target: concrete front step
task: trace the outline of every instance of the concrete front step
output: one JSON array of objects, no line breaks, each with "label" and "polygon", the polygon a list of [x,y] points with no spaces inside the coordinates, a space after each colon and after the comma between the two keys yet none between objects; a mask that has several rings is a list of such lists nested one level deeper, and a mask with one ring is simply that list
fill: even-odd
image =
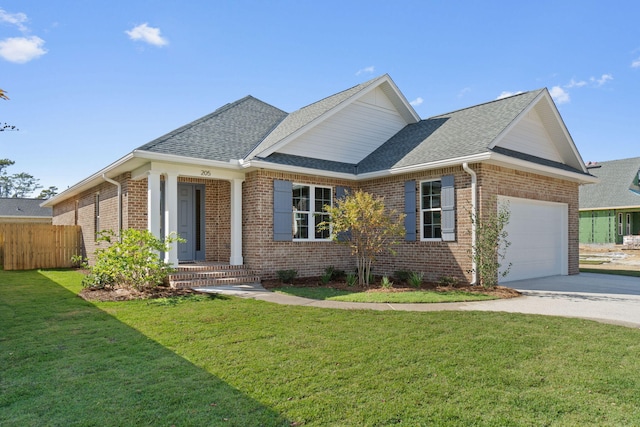
[{"label": "concrete front step", "polygon": [[167,278],[166,282],[172,287],[177,288],[188,288],[208,286],[218,286],[242,284],[253,283],[260,283],[260,277],[252,270],[245,266],[236,266],[202,263],[194,264],[180,265],[175,273],[170,274]]}]

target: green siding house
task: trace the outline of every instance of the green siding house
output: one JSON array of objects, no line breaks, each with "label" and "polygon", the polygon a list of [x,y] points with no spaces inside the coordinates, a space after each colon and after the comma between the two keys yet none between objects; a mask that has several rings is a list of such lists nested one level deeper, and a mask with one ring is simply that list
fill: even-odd
[{"label": "green siding house", "polygon": [[[579,240],[581,244],[625,244],[625,236],[640,236],[640,157],[626,159],[587,164],[588,171],[599,179],[599,183],[580,186],[579,212],[580,216]],[[627,237],[627,242],[632,239]]]}]

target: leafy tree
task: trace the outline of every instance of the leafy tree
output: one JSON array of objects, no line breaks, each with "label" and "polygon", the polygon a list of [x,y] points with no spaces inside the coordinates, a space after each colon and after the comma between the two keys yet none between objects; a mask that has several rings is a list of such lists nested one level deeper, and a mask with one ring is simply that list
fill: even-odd
[{"label": "leafy tree", "polygon": [[45,189],[43,189],[37,197],[39,199],[48,199],[58,194],[58,188],[55,186],[50,186],[49,188]]},{"label": "leafy tree", "polygon": [[5,91],[2,89],[0,89],[0,99],[9,100],[8,96],[7,96]]},{"label": "leafy tree", "polygon": [[116,233],[111,230],[102,231],[97,241],[107,243],[106,247],[95,250],[96,264],[89,268],[90,272],[83,280],[83,286],[100,288],[116,286],[121,286],[141,290],[152,288],[160,284],[167,275],[175,270],[172,265],[166,263],[159,258],[159,253],[169,251],[173,243],[185,241],[173,233],[162,241],[147,230],[125,229],[121,231],[121,240],[117,239]]},{"label": "leafy tree", "polygon": [[503,262],[506,257],[506,252],[511,243],[507,240],[508,234],[505,228],[509,221],[510,217],[510,211],[508,205],[499,205],[495,212],[478,217],[472,213],[471,220],[476,228],[476,241],[470,252],[472,260],[476,263],[476,274],[478,283],[483,286],[489,288],[497,286],[500,277],[505,277],[509,272],[511,265],[510,264],[500,272]]},{"label": "leafy tree", "polygon": [[[0,197],[27,197],[39,189],[43,188],[39,183],[39,179],[28,173],[22,172],[9,175],[6,169],[16,163],[9,159],[0,159]],[[57,191],[56,187],[50,187],[49,190],[53,188]]]},{"label": "leafy tree", "polygon": [[385,251],[395,254],[392,246],[400,240],[405,232],[403,224],[404,215],[394,210],[388,211],[385,207],[383,197],[377,197],[363,191],[359,190],[352,194],[348,194],[343,198],[337,200],[335,206],[324,205],[325,211],[330,214],[331,219],[320,224],[321,229],[332,229],[332,238],[339,243],[348,245],[351,249],[351,253],[356,256],[359,284],[368,286],[370,284],[371,270],[372,265],[377,255]]}]

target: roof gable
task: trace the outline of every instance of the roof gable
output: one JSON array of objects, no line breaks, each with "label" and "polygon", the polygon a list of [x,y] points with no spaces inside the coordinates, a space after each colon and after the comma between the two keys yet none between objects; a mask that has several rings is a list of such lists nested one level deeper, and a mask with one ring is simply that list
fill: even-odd
[{"label": "roof gable", "polygon": [[384,75],[317,102],[288,115],[247,158],[266,157],[276,152],[283,154],[308,157],[331,161],[356,163],[373,151],[406,125],[419,121],[418,116],[388,75]]},{"label": "roof gable", "polygon": [[491,149],[499,147],[563,164],[586,173],[584,163],[548,91],[544,89],[535,92],[536,97],[513,121],[496,139],[489,147]]},{"label": "roof gable", "polygon": [[602,162],[596,165],[589,167],[589,172],[596,176],[599,180],[597,184],[584,185],[580,187],[579,204],[581,210],[632,207],[640,207],[640,188],[639,184],[640,164],[640,157]]}]

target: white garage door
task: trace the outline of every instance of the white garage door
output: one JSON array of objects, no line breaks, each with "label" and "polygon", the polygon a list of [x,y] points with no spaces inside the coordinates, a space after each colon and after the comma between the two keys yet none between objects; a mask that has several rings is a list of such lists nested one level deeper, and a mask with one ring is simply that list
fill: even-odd
[{"label": "white garage door", "polygon": [[568,204],[545,202],[534,200],[500,196],[497,201],[501,205],[507,204],[511,213],[509,223],[506,228],[508,235],[507,240],[512,243],[508,248],[503,265],[512,264],[509,274],[499,281],[504,282],[539,277],[568,274]]}]

